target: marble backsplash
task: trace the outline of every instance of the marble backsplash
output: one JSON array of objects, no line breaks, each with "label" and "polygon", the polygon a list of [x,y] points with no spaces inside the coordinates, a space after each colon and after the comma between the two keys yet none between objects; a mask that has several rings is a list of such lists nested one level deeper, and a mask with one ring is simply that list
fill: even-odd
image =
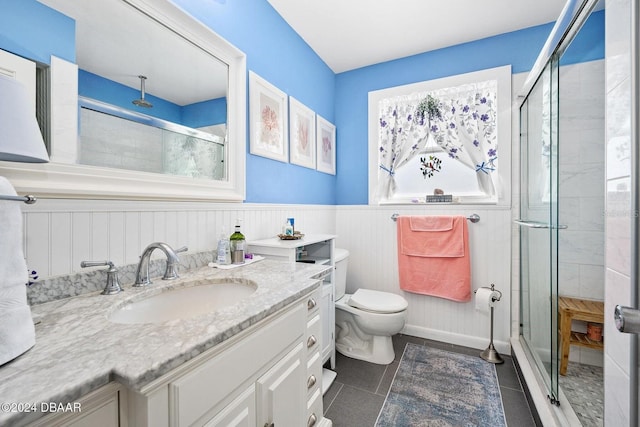
[{"label": "marble backsplash", "polygon": [[[31,306],[48,302],[103,290],[106,284],[107,276],[107,266],[88,269],[71,274],[51,277],[41,280],[37,280],[27,287],[27,296],[28,302]],[[204,266],[213,261],[213,254],[210,250],[201,252],[187,253],[179,253],[180,265],[178,272],[183,272]],[[130,286],[135,280],[137,264],[117,266],[119,282],[125,288]],[[150,261],[149,265],[150,277],[160,281],[166,267],[166,259],[158,258]]]}]

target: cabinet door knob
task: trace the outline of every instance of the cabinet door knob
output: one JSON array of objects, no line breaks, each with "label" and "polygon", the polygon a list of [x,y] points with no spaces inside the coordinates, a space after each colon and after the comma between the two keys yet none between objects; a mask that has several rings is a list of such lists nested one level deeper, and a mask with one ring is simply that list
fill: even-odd
[{"label": "cabinet door knob", "polygon": [[312,413],[308,419],[307,426],[308,427],[312,427],[316,424],[317,420],[315,413]]},{"label": "cabinet door knob", "polygon": [[308,338],[307,343],[307,347],[310,348],[317,343],[317,340],[315,336],[313,335],[312,335]]},{"label": "cabinet door knob", "polygon": [[315,376],[316,375],[311,375],[308,379],[307,384],[307,388],[309,389],[313,387],[316,384],[317,380]]},{"label": "cabinet door knob", "polygon": [[316,307],[317,303],[314,298],[309,298],[307,305],[308,310],[311,310]]}]

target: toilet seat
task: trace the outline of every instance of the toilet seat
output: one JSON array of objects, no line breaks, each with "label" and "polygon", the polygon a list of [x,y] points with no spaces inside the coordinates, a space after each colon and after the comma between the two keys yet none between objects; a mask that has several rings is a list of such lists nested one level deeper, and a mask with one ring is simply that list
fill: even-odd
[{"label": "toilet seat", "polygon": [[404,311],[408,306],[408,302],[401,296],[391,293],[365,289],[358,289],[349,299],[347,303],[352,307],[362,310],[377,313],[396,313]]}]

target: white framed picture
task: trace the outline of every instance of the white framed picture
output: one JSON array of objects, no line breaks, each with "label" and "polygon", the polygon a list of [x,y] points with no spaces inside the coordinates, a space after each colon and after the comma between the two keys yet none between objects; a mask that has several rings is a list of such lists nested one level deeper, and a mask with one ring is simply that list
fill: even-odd
[{"label": "white framed picture", "polygon": [[309,168],[316,169],[316,127],[315,112],[291,96],[289,98],[289,120],[290,130],[289,141],[290,163]]},{"label": "white framed picture", "polygon": [[336,173],[336,156],[335,152],[336,146],[336,130],[334,125],[319,115],[316,115],[317,119],[316,124],[316,169],[322,172],[335,175]]},{"label": "white framed picture", "polygon": [[250,107],[250,153],[288,163],[289,152],[288,135],[288,108],[287,95],[282,91],[253,72],[249,72]]}]

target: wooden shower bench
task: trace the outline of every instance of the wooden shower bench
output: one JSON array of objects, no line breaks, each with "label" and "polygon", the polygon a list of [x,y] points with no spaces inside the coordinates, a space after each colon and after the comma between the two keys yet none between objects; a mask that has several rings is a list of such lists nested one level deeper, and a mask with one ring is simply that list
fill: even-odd
[{"label": "wooden shower bench", "polygon": [[587,300],[565,297],[559,297],[558,306],[561,344],[560,375],[566,375],[567,368],[569,359],[570,345],[575,345],[589,348],[602,350],[604,346],[603,341],[595,341],[588,338],[586,334],[577,332],[571,330],[571,324],[572,320],[577,320],[604,324],[604,303],[600,301]]}]

